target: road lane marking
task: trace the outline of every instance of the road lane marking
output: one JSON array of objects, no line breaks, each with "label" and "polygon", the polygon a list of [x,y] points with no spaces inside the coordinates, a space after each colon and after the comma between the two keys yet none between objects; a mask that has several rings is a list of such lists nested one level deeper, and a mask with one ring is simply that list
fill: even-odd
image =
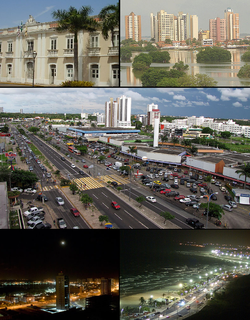
[{"label": "road lane marking", "polygon": [[108,198],[108,196],[102,192],[103,195]]},{"label": "road lane marking", "polygon": [[105,204],[102,202],[102,203],[105,207],[109,209],[109,207]]},{"label": "road lane marking", "polygon": [[113,214],[116,215],[120,220],[124,220],[122,218],[115,213]]},{"label": "road lane marking", "polygon": [[92,194],[97,200],[98,198],[95,194]]}]

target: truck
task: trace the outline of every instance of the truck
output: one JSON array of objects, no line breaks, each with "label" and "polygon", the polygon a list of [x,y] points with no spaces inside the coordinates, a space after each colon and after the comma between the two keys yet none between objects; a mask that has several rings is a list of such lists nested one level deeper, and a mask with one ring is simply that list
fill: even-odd
[{"label": "truck", "polygon": [[58,217],[57,222],[59,229],[66,229],[67,227],[67,226],[63,218],[59,218]]},{"label": "truck", "polygon": [[29,216],[30,214],[39,213],[43,211],[44,211],[43,207],[33,207],[29,209],[23,213],[25,217]]},{"label": "truck", "polygon": [[204,224],[198,221],[200,220],[193,218],[188,218],[187,217],[186,222],[190,225],[195,229],[200,229],[204,228]]},{"label": "truck", "polygon": [[119,168],[123,165],[122,162],[115,162],[115,166]]}]

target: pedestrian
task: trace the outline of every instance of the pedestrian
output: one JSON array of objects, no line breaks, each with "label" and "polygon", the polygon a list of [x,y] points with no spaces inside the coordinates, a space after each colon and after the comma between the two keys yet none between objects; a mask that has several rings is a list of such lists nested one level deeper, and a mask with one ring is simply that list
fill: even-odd
[{"label": "pedestrian", "polygon": [[55,227],[55,223],[56,223],[54,219],[53,222]]}]

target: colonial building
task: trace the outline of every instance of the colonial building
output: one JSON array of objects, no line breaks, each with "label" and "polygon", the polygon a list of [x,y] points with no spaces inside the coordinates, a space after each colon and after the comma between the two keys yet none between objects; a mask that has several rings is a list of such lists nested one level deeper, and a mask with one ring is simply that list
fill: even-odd
[{"label": "colonial building", "polygon": [[[74,80],[74,35],[68,32],[59,32],[56,30],[57,22],[47,22],[43,23],[37,22],[31,15],[25,24],[19,27],[4,29],[0,29],[0,82],[21,83],[33,83],[33,70],[34,72],[34,83],[38,85],[60,85],[63,81],[70,80]],[[100,29],[94,32],[80,31],[78,34],[78,80],[93,81],[96,86],[119,86],[119,31],[118,27],[113,39],[114,45],[112,43],[111,34],[108,40],[104,40]]]}]

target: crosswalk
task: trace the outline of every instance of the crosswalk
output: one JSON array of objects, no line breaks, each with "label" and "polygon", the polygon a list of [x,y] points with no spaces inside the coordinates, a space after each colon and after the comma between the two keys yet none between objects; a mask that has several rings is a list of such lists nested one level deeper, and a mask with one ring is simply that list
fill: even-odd
[{"label": "crosswalk", "polygon": [[127,179],[126,179],[120,176],[118,176],[114,174],[109,174],[111,175],[104,175],[99,177],[100,179],[106,183],[108,183],[109,180],[111,182],[114,181],[118,183],[118,185],[127,184],[129,182],[127,177]]},{"label": "crosswalk", "polygon": [[59,186],[57,185],[53,185],[55,186],[46,186],[42,188],[42,191],[47,191],[55,189],[59,189]]}]

